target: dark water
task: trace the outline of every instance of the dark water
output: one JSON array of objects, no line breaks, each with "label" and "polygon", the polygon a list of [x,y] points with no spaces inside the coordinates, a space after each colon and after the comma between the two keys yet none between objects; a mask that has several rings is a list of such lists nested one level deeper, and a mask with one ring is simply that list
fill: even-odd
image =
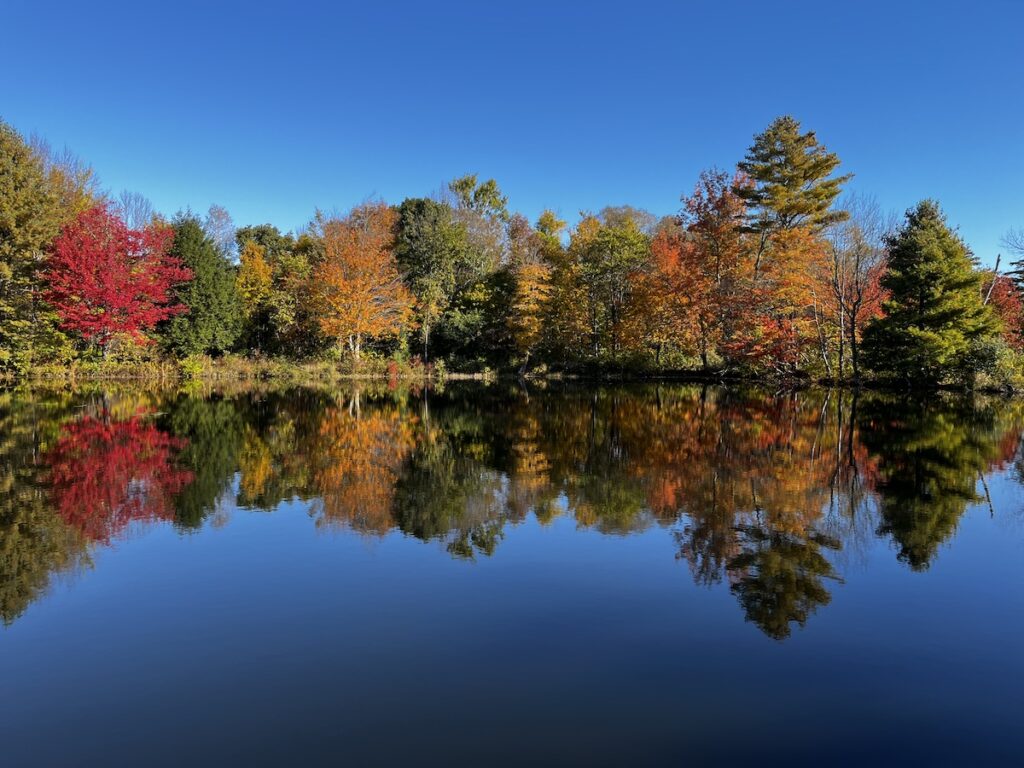
[{"label": "dark water", "polygon": [[210,394],[116,390],[0,394],[0,765],[750,764],[1024,765],[1024,490],[1020,478],[1024,401],[941,396],[913,401],[837,392],[774,393],[665,386],[604,388],[451,386],[445,391],[249,391]]}]

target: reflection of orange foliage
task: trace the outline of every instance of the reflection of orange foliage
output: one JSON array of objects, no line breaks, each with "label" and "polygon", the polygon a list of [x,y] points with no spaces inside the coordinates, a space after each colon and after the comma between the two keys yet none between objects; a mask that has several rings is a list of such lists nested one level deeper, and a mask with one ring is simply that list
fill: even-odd
[{"label": "reflection of orange foliage", "polygon": [[324,412],[312,457],[316,465],[314,481],[321,498],[323,521],[342,522],[359,531],[383,534],[393,527],[392,501],[401,466],[415,444],[414,420],[394,407],[381,406],[361,411],[357,395],[350,409],[334,408]]},{"label": "reflection of orange foliage", "polygon": [[140,412],[126,421],[111,421],[109,413],[104,412],[100,418],[86,417],[63,428],[61,437],[46,458],[57,509],[65,520],[93,541],[109,542],[135,520],[169,520],[174,518],[173,496],[192,481],[192,473],[174,466],[174,456],[185,445],[185,441],[162,432]]},{"label": "reflection of orange foliage", "polygon": [[553,506],[544,502],[549,501],[549,490],[551,486],[549,476],[550,462],[540,446],[541,424],[535,413],[515,414],[510,430],[510,441],[513,460],[510,476],[509,501],[510,511],[516,519],[523,519],[531,508],[542,522],[550,522],[554,512]]}]

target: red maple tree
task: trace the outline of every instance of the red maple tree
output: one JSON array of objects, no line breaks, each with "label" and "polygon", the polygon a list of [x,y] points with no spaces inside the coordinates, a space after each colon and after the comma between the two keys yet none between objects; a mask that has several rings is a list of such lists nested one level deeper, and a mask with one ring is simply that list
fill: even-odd
[{"label": "red maple tree", "polygon": [[116,334],[127,334],[137,341],[144,341],[143,332],[163,320],[187,310],[185,306],[174,303],[171,288],[192,278],[192,272],[167,253],[174,235],[169,226],[153,225],[140,230],[131,229],[106,206],[98,206],[85,211],[65,227],[54,242],[45,276],[49,286],[45,296],[59,314],[64,329],[80,333],[86,340],[94,341],[105,349]]}]

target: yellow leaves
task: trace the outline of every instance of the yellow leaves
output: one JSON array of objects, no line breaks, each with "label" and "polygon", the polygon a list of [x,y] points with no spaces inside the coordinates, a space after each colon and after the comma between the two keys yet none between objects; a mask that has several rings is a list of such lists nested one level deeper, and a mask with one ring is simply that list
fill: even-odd
[{"label": "yellow leaves", "polygon": [[512,315],[510,325],[517,346],[521,352],[529,352],[539,341],[544,328],[544,321],[553,289],[551,283],[551,269],[543,263],[528,263],[520,266],[517,272],[517,276]]},{"label": "yellow leaves", "polygon": [[784,307],[791,307],[795,310],[812,306],[816,299],[819,304],[832,294],[829,285],[829,261],[827,245],[821,237],[806,229],[794,229],[780,232],[774,237],[767,266],[769,277],[775,286],[775,295]]},{"label": "yellow leaves", "polygon": [[260,499],[275,471],[273,455],[270,448],[251,428],[247,428],[244,446],[239,457],[239,465],[241,476],[241,490],[244,497],[250,500]]},{"label": "yellow leaves", "polygon": [[248,318],[260,310],[270,299],[273,279],[271,266],[267,261],[265,248],[250,240],[245,245],[240,254],[240,269],[236,280],[236,284],[243,306],[243,310]]}]

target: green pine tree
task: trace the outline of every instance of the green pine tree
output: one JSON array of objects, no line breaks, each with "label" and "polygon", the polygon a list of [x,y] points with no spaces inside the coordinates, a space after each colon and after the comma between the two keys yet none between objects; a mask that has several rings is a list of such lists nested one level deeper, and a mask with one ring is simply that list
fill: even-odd
[{"label": "green pine tree", "polygon": [[764,132],[756,136],[744,160],[737,166],[754,184],[737,186],[735,192],[747,202],[749,210],[748,230],[760,234],[765,238],[773,232],[805,226],[818,231],[847,217],[845,212],[832,210],[832,204],[840,193],[842,185],[851,178],[852,173],[830,178],[840,163],[840,158],[819,143],[813,131],[802,133],[800,123],[791,116],[782,116],[774,120]]},{"label": "green pine tree", "polygon": [[889,259],[887,272],[881,283],[891,296],[884,304],[885,315],[873,321],[865,330],[863,345],[866,366],[879,377],[901,379],[909,384],[930,385],[952,377],[968,377],[982,365],[979,352],[995,340],[999,332],[999,320],[981,296],[981,275],[967,246],[948,226],[938,204],[933,201],[924,201],[908,212],[905,226],[887,241]]},{"label": "green pine tree", "polygon": [[165,323],[161,331],[165,346],[177,356],[197,354],[220,354],[230,349],[240,333],[242,318],[232,267],[218,251],[214,243],[204,231],[200,222],[192,213],[180,214],[173,223],[174,239],[171,253],[185,264],[193,273],[193,279],[176,289],[177,299],[188,307],[188,312],[177,316]]}]

